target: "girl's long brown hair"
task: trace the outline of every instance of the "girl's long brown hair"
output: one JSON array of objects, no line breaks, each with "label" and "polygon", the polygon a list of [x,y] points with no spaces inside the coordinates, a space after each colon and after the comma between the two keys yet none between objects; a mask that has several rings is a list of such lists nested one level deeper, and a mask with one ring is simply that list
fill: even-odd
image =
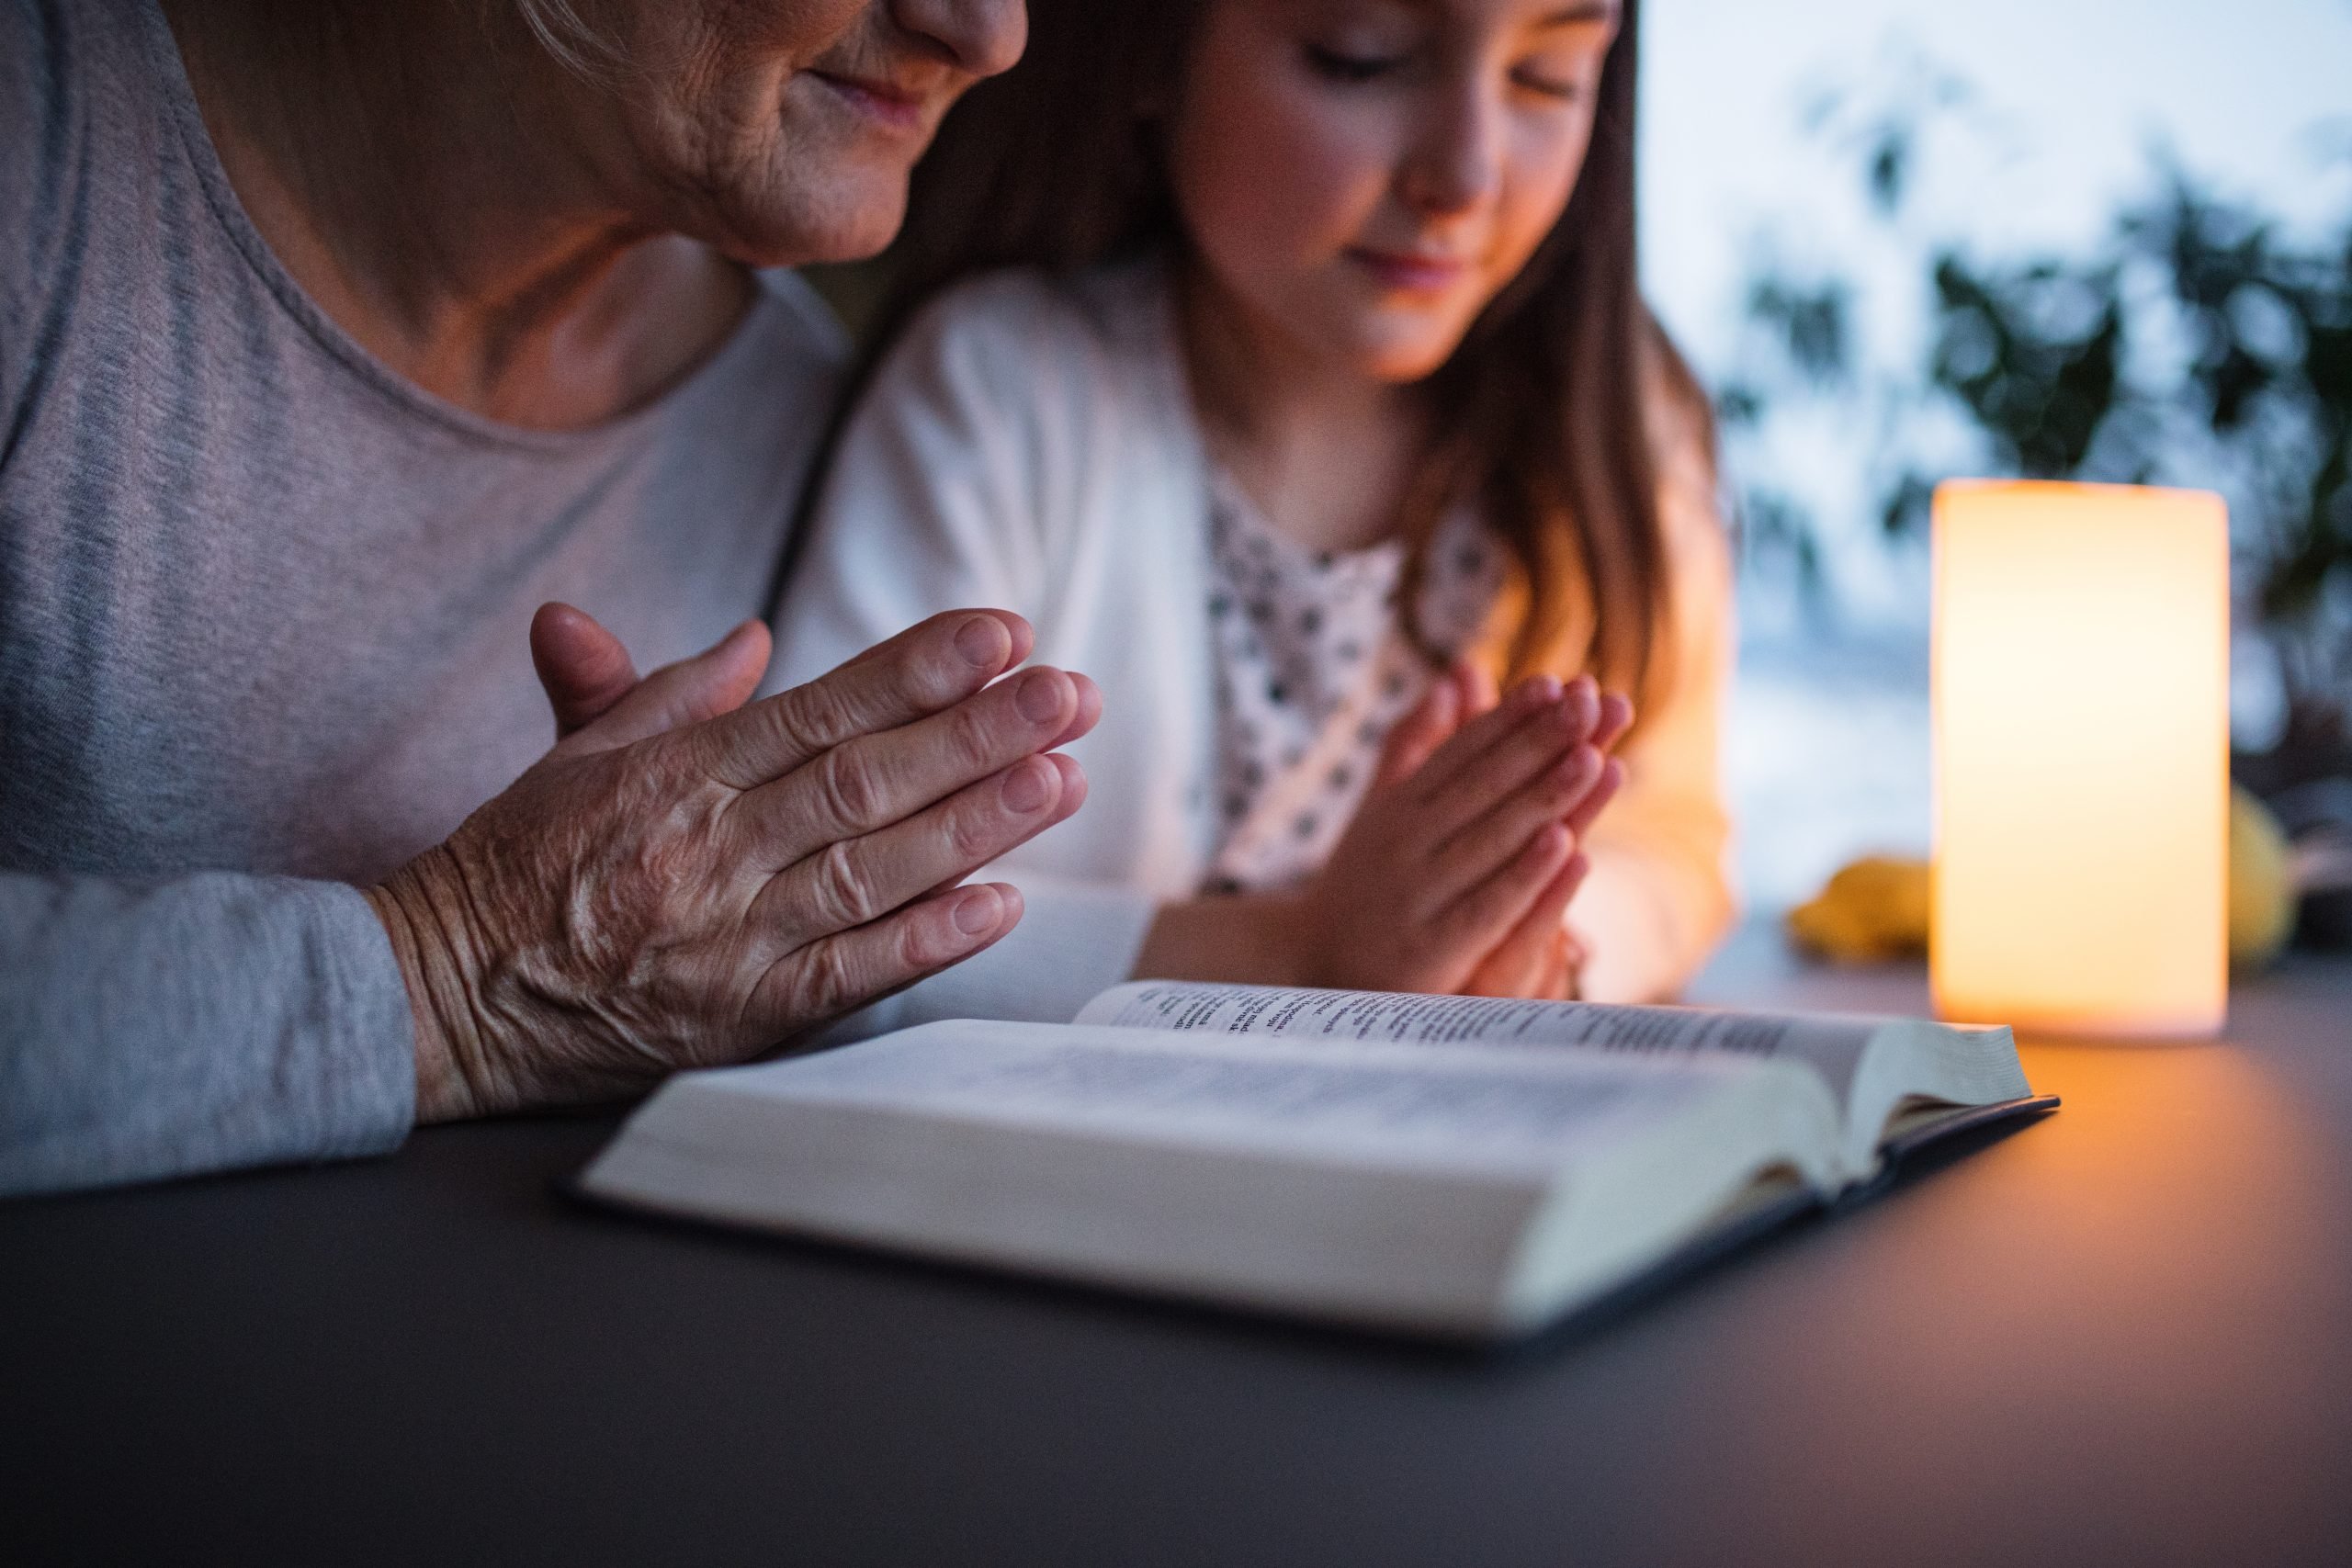
[{"label": "girl's long brown hair", "polygon": [[[1651,696],[1660,689],[1670,615],[1668,548],[1659,511],[1650,409],[1660,397],[1710,446],[1705,398],[1643,303],[1636,282],[1634,159],[1638,6],[1623,0],[1621,30],[1602,68],[1591,144],[1568,207],[1521,274],[1487,306],[1447,363],[1427,381],[1435,434],[1414,494],[1400,499],[1410,548],[1399,604],[1416,606],[1430,538],[1449,502],[1470,498],[1510,552],[1523,592],[1510,597],[1516,623],[1504,628],[1510,671],[1592,669],[1609,685]],[[1156,109],[1172,103],[1202,0],[1030,0],[1031,46],[1012,72],[976,87],[944,124],[937,145],[916,171],[907,228],[892,252],[893,276],[872,344],[876,357],[914,310],[961,277],[1009,265],[1068,271],[1185,243],[1163,168]]]}]

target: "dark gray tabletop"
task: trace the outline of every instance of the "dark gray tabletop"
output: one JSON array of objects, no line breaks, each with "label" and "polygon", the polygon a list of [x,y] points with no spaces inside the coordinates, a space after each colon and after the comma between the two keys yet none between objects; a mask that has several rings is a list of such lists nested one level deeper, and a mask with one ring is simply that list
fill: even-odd
[{"label": "dark gray tabletop", "polygon": [[[660,1226],[573,1208],[551,1192],[610,1132],[610,1119],[545,1120],[423,1132],[393,1159],[0,1207],[0,1561],[1332,1563],[2352,1562],[2352,964],[2303,960],[2239,992],[2226,1043],[2030,1048],[2029,1076],[2067,1107],[1835,1221],[1804,1225],[1616,1317],[1498,1356],[1430,1351],[797,1245]],[[1870,1010],[1922,1005],[1917,971],[1800,975],[1752,932],[1702,983],[1700,999]]]}]

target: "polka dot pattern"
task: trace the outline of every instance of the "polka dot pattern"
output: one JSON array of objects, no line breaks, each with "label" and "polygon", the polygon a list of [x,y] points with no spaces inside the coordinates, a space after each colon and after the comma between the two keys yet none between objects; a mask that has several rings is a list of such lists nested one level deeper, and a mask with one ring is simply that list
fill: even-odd
[{"label": "polka dot pattern", "polygon": [[[1213,797],[1222,816],[1219,846],[1204,884],[1204,892],[1261,891],[1297,886],[1321,865],[1354,813],[1391,728],[1422,695],[1431,676],[1425,660],[1407,638],[1394,606],[1405,562],[1404,546],[1390,540],[1356,551],[1311,553],[1279,534],[1221,469],[1211,474],[1209,615],[1216,671],[1217,762]],[[1464,647],[1483,625],[1499,585],[1498,553],[1474,517],[1461,513],[1447,520],[1422,601],[1424,624],[1443,649]]]}]

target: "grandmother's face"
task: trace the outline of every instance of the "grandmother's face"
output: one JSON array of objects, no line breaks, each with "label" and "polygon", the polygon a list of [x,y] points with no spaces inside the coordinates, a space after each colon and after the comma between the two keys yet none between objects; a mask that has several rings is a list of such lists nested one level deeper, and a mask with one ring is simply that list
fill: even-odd
[{"label": "grandmother's face", "polygon": [[903,216],[909,174],[952,103],[969,85],[1014,64],[1026,40],[1023,0],[608,0],[609,37],[626,55],[633,85],[617,96],[635,179],[656,192],[668,224],[752,265],[778,265],[867,256],[888,243]]}]

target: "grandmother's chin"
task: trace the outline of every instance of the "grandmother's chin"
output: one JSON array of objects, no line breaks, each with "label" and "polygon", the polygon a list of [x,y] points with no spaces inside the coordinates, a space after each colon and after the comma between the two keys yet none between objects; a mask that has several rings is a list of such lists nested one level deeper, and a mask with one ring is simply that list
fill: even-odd
[{"label": "grandmother's chin", "polygon": [[723,233],[707,236],[724,253],[739,262],[760,268],[863,260],[882,252],[895,238],[905,216],[908,196],[907,170],[826,168],[824,159],[811,158],[775,188],[741,192],[724,203]]},{"label": "grandmother's chin", "polygon": [[879,254],[895,239],[905,219],[908,197],[908,179],[903,174],[893,182],[879,186],[863,204],[843,211],[808,239],[808,262],[847,262],[865,259]]}]

